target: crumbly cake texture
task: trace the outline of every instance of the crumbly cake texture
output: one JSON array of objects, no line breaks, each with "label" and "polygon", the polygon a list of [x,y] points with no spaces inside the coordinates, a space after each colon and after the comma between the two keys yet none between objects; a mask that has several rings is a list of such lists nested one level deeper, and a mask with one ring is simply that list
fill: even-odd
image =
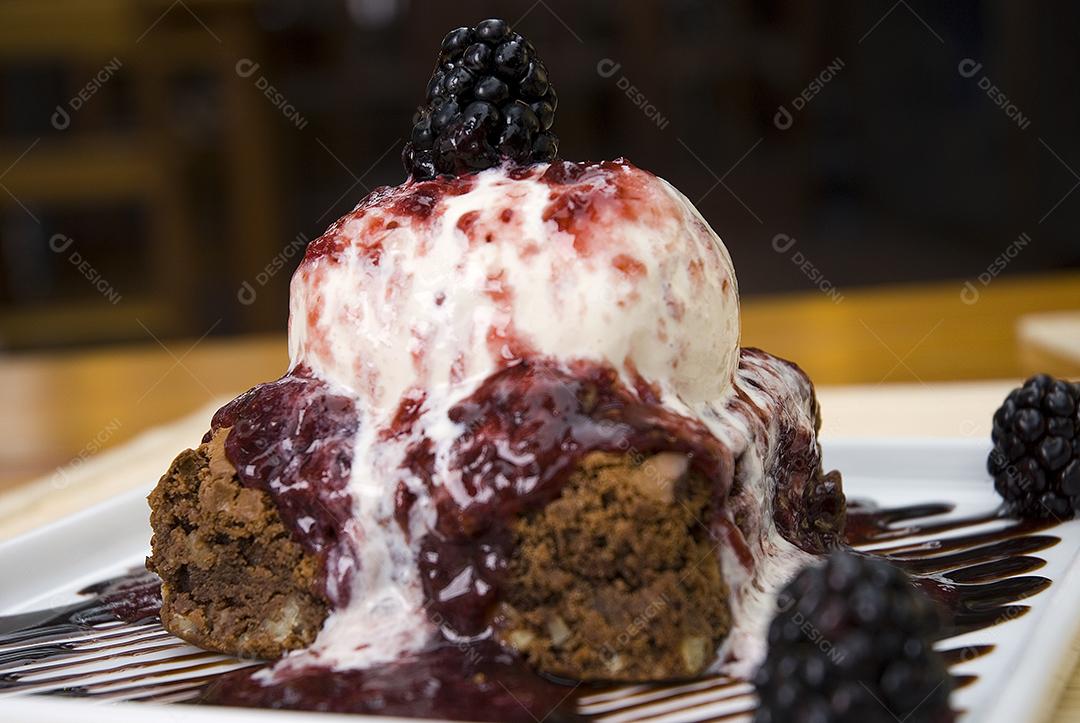
[{"label": "crumbly cake texture", "polygon": [[[731,627],[728,593],[705,523],[713,509],[713,493],[706,479],[687,470],[686,457],[666,452],[649,458],[596,452],[587,456],[557,499],[523,518],[514,527],[516,551],[511,561],[505,597],[494,617],[496,636],[502,644],[518,651],[541,673],[580,680],[657,680],[689,677],[703,672]],[[197,449],[181,452],[150,496],[153,552],[146,566],[162,578],[162,622],[169,631],[201,647],[226,653],[272,659],[312,643],[328,612],[319,593],[319,562],[290,537],[269,494],[241,486],[223,451],[225,429]]]},{"label": "crumbly cake texture", "polygon": [[531,664],[545,674],[581,680],[639,681],[685,678],[703,673],[731,627],[728,592],[706,524],[714,508],[714,492],[705,478],[688,470],[685,456],[666,452],[644,460],[630,454],[591,453],[571,477],[559,498],[515,525],[516,549],[510,565],[511,580],[495,621],[497,638],[524,654]]},{"label": "crumbly cake texture", "polygon": [[274,502],[266,492],[241,486],[231,463],[225,457],[224,442],[229,430],[224,428],[197,449],[184,451],[177,457],[149,497],[153,533],[151,557],[147,558],[147,568],[162,578],[161,622],[168,631],[202,648],[248,657],[275,658],[292,649],[304,647],[312,643],[326,616],[328,608],[318,591],[321,577],[319,560],[295,541],[282,522]]}]

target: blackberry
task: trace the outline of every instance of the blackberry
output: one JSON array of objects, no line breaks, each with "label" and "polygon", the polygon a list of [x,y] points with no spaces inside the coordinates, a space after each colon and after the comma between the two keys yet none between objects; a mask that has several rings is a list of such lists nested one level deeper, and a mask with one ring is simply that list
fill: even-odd
[{"label": "blackberry", "polygon": [[823,565],[807,567],[780,594],[777,613],[768,630],[768,655],[753,680],[760,700],[754,723],[895,723],[943,723],[955,719],[948,700],[953,685],[944,661],[931,645],[942,624],[936,604],[917,590],[906,574],[886,562],[846,551],[832,554]]},{"label": "blackberry", "polygon": [[1021,387],[1014,389],[994,415],[992,437],[994,445],[987,462],[987,468],[1010,513],[1035,518],[1072,518],[1080,509],[1080,384],[1059,380],[1045,374],[1039,374],[1028,379]]},{"label": "blackberry", "polygon": [[518,34],[503,20],[489,19],[470,27],[457,28],[445,36],[434,72],[428,84],[426,100],[414,115],[412,132],[401,157],[407,172],[415,179],[428,179],[440,174],[458,175],[491,167],[508,159],[521,164],[553,160],[557,152],[557,138],[551,131],[558,98],[549,81],[546,68],[531,43]]}]

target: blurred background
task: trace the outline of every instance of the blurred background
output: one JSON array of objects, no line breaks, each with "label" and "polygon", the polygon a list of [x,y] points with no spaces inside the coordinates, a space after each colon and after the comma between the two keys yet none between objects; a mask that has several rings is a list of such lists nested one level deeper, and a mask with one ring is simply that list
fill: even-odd
[{"label": "blurred background", "polygon": [[1017,377],[1039,368],[1075,374],[1080,364],[1080,239],[1080,186],[1079,6],[1073,3],[741,0],[524,0],[507,2],[408,0],[4,0],[0,5],[0,393],[8,404],[0,423],[0,481],[24,478],[281,373],[289,279],[305,245],[376,185],[401,182],[400,148],[446,30],[490,16],[503,16],[538,46],[561,98],[556,123],[562,156],[574,159],[624,156],[670,180],[695,202],[732,251],[744,300],[744,341],[798,360],[820,384],[897,384]]}]

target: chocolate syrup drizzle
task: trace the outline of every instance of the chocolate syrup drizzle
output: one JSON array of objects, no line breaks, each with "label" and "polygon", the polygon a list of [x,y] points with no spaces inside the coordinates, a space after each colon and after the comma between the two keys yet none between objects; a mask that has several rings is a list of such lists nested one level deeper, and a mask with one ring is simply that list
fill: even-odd
[{"label": "chocolate syrup drizzle", "polygon": [[[465,645],[443,645],[378,669],[341,673],[311,669],[277,686],[263,686],[251,679],[250,668],[222,675],[221,656],[193,650],[162,630],[156,616],[160,600],[155,577],[138,571],[82,590],[85,600],[60,607],[0,618],[0,695],[17,692],[143,700],[197,700],[204,703],[475,720],[531,721],[551,713],[551,720],[575,720],[614,711],[647,716],[653,706],[684,711],[702,710],[702,715],[721,720],[746,715],[754,707],[753,687],[742,681],[712,676],[697,681],[607,688],[572,686],[541,678],[508,653],[487,642]],[[954,506],[943,503],[881,508],[865,502],[851,502],[848,511],[847,543],[905,568],[925,592],[940,602],[950,619],[941,639],[1006,623],[1030,611],[1021,601],[1051,586],[1048,578],[1030,574],[1046,563],[1035,554],[1061,541],[1048,533],[1055,523],[1008,519],[999,510],[960,518],[946,518]],[[83,683],[86,674],[72,672],[88,661],[87,641],[92,642],[93,657],[121,675],[119,688]],[[156,682],[139,655],[170,651],[184,682]],[[942,651],[948,666],[955,667],[994,652],[994,645],[974,645]],[[956,688],[975,683],[975,676],[954,674]],[[136,656],[125,650],[133,639],[143,645]],[[729,703],[733,709],[718,716],[710,707]]]},{"label": "chocolate syrup drizzle", "polygon": [[[1014,604],[1051,586],[1050,578],[1025,574],[1043,567],[1045,561],[1030,554],[1055,546],[1061,539],[1053,535],[1034,534],[1052,528],[1056,522],[1008,519],[1000,508],[987,513],[938,521],[933,520],[952,511],[953,505],[927,504],[877,510],[872,505],[855,503],[848,510],[848,540],[851,545],[868,546],[866,552],[881,556],[911,574],[921,590],[941,604],[949,617],[940,637],[947,638],[1001,624],[1026,614],[1030,606]],[[937,535],[986,525],[999,522],[993,529],[920,541],[910,541],[928,535]]]}]

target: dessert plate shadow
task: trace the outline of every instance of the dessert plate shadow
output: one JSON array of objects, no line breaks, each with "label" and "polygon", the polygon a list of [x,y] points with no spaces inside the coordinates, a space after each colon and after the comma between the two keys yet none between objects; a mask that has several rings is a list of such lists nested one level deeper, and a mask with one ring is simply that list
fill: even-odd
[{"label": "dessert plate shadow", "polygon": [[[885,536],[857,547],[864,550],[893,549],[891,553],[955,582],[983,582],[979,575],[990,559],[1024,558],[1016,574],[999,575],[994,581],[1039,577],[1049,581],[1048,586],[1016,586],[1027,597],[1000,600],[999,614],[983,615],[985,626],[939,641],[959,685],[951,700],[966,723],[1009,723],[1047,720],[1077,660],[1080,621],[1080,521],[1067,522],[1010,537],[1037,538],[1037,544],[999,545],[985,557],[969,554],[995,542],[956,543],[957,538],[993,538],[1009,521],[983,517],[1000,502],[984,469],[989,445],[982,440],[909,440],[835,439],[824,441],[826,469],[841,469],[849,500],[870,501],[885,510],[939,502],[954,508],[933,517],[897,519]],[[45,641],[31,640],[0,643],[0,719],[23,721],[224,721],[357,720],[351,716],[176,705],[191,700],[205,681],[250,663],[190,647],[153,624],[114,623]],[[7,616],[77,602],[77,591],[141,565],[149,546],[147,486],[0,545],[0,615]],[[750,721],[755,700],[749,684],[717,677],[670,686],[635,685],[580,693],[579,711],[605,721]],[[48,646],[48,654],[29,662],[19,654],[33,646]],[[938,561],[957,557],[954,567]],[[959,527],[948,524],[957,520],[970,520]]]}]

